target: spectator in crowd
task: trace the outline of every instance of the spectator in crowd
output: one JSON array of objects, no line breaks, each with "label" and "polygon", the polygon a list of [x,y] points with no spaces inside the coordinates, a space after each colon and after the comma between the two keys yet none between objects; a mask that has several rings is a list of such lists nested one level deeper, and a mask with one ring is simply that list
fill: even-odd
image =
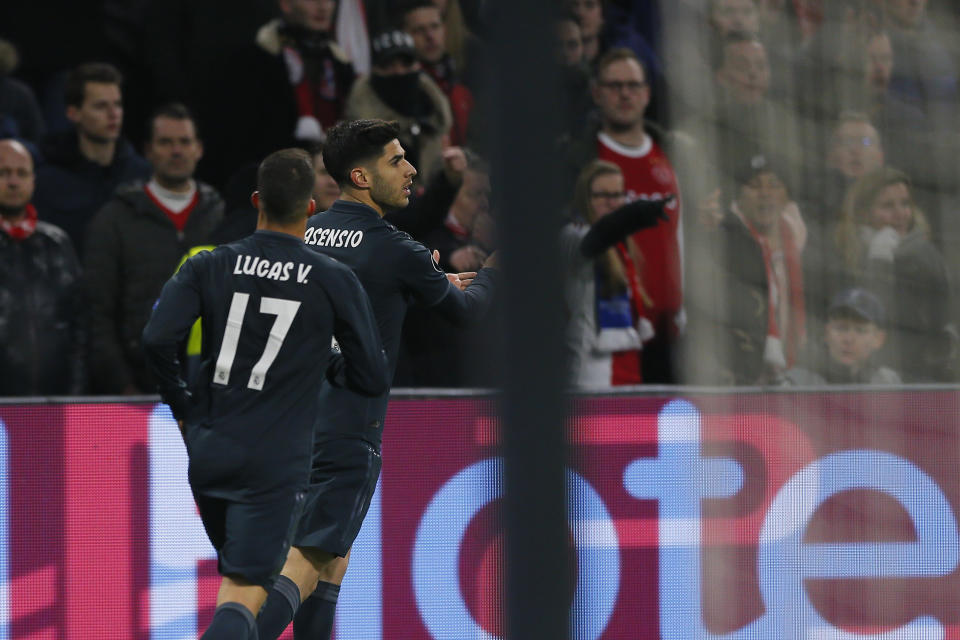
[{"label": "spectator in crowd", "polygon": [[568,0],[567,7],[579,21],[581,32],[581,37],[584,59],[589,64],[593,64],[599,57],[603,51],[601,37],[604,24],[603,7],[601,0]]},{"label": "spectator in crowd", "polygon": [[53,395],[79,394],[84,390],[82,313],[80,267],[69,238],[61,229],[38,219],[37,211],[30,202],[34,192],[34,168],[32,156],[20,141],[0,139],[0,396]]},{"label": "spectator in crowd", "polygon": [[835,223],[837,214],[842,206],[844,196],[849,187],[859,178],[883,166],[886,160],[883,141],[879,133],[867,115],[860,112],[848,111],[840,114],[830,131],[825,162],[815,176],[808,178],[808,200],[816,202],[822,216],[811,218],[811,232],[816,233],[815,227],[832,228]]},{"label": "spectator in crowd", "polygon": [[[664,89],[662,66],[660,59],[655,50],[633,22],[632,7],[627,3],[621,4],[599,0],[565,0],[562,7],[576,18],[580,27],[584,61],[590,68],[610,49],[625,48],[631,50],[641,61],[647,74],[647,82],[658,91]],[[647,118],[655,120],[662,115],[656,92],[652,92]]]},{"label": "spectator in crowd", "polygon": [[422,69],[441,89],[448,99],[452,112],[454,122],[450,134],[450,143],[454,145],[466,144],[468,123],[474,100],[472,93],[462,82],[460,72],[446,48],[446,29],[440,10],[432,0],[415,0],[403,8],[401,19],[404,31],[411,35]]},{"label": "spectator in crowd", "polygon": [[826,352],[815,369],[796,367],[786,371],[783,383],[791,385],[817,386],[828,384],[899,384],[901,380],[897,373],[888,367],[874,363],[874,357],[884,345],[887,336],[883,329],[885,318],[884,306],[873,293],[861,288],[852,288],[841,291],[833,298],[828,309],[824,335]]},{"label": "spectator in crowd", "polygon": [[554,30],[556,46],[555,57],[560,64],[561,82],[561,94],[559,98],[559,107],[561,111],[561,140],[565,140],[579,134],[587,124],[588,117],[593,107],[589,86],[590,75],[584,60],[581,31],[578,21],[570,14],[563,14],[554,21]]},{"label": "spectator in crowd", "polygon": [[[629,49],[611,49],[598,61],[591,89],[599,117],[598,126],[588,128],[583,138],[573,143],[568,151],[568,184],[574,184],[579,170],[594,158],[609,160],[623,170],[627,200],[658,200],[669,194],[681,194],[673,164],[681,154],[679,141],[644,119],[651,91],[645,70],[639,58]],[[644,259],[639,279],[651,302],[644,310],[657,335],[646,346],[642,377],[645,383],[668,383],[676,381],[673,370],[673,346],[681,328],[683,299],[681,265],[681,207],[679,196],[666,206],[668,221],[635,234],[634,241]]]},{"label": "spectator in crowd", "polygon": [[582,30],[576,17],[570,13],[564,13],[554,21],[554,32],[556,44],[556,60],[565,67],[584,67],[585,59],[583,47]]},{"label": "spectator in crowd", "polygon": [[88,250],[84,259],[86,287],[90,304],[90,368],[92,392],[108,394],[137,394],[150,392],[156,387],[142,354],[140,337],[161,288],[174,272],[182,256],[191,248],[208,242],[208,237],[222,217],[223,201],[213,188],[194,179],[193,175],[204,148],[199,138],[194,118],[183,105],[171,104],[159,108],[151,119],[147,156],[154,169],[149,182],[136,181],[123,186],[91,222],[88,232]]},{"label": "spectator in crowd", "polygon": [[466,19],[459,0],[434,0],[442,15],[444,23],[445,39],[447,52],[451,55],[455,68],[459,70],[465,83],[475,93],[484,80],[480,76],[483,65],[484,45],[481,39],[472,30]]},{"label": "spectator in crowd", "polygon": [[318,213],[326,210],[341,196],[341,190],[335,179],[328,172],[324,164],[322,155],[323,145],[318,144],[311,147],[310,152],[315,170],[316,178],[313,193],[313,197],[316,203],[316,209]]},{"label": "spectator in crowd", "polygon": [[951,299],[945,262],[931,240],[929,225],[913,199],[910,179],[907,175],[895,169],[884,167],[858,179],[846,197],[838,230],[838,256],[842,261],[837,284],[841,286],[861,286],[877,293],[889,313],[889,361],[907,382],[943,381],[952,377],[955,332],[950,319]]},{"label": "spectator in crowd", "polygon": [[718,50],[714,78],[717,102],[713,109],[704,112],[681,127],[692,135],[701,148],[702,161],[697,164],[695,181],[701,194],[718,188],[727,193],[735,192],[738,186],[730,182],[732,177],[730,168],[742,166],[755,156],[773,148],[783,153],[783,169],[791,172],[786,178],[793,183],[798,182],[798,175],[807,160],[804,154],[803,136],[792,106],[770,97],[770,70],[764,45],[753,36],[736,32],[729,35]]},{"label": "spectator in crowd", "polygon": [[408,160],[417,167],[421,175],[429,176],[441,163],[441,153],[453,125],[453,117],[448,100],[436,83],[426,74],[422,72],[412,37],[404,31],[394,30],[377,35],[372,42],[372,73],[357,80],[347,99],[344,115],[346,120],[369,119],[380,119],[397,122],[401,132],[400,143],[406,151]]},{"label": "spectator in crowd", "polygon": [[829,136],[828,149],[824,164],[817,173],[807,178],[805,200],[805,221],[808,232],[808,242],[803,255],[805,288],[807,297],[808,331],[813,345],[821,344],[822,330],[821,323],[832,294],[836,293],[838,278],[836,233],[846,193],[859,178],[884,166],[885,154],[881,136],[865,114],[851,111],[840,114]]},{"label": "spectator in crowd", "polygon": [[732,33],[742,33],[756,37],[760,36],[761,20],[760,22],[761,13],[754,0],[709,0],[709,20],[715,34],[721,40]]},{"label": "spectator in crowd", "polygon": [[737,194],[711,241],[698,247],[699,259],[691,262],[689,281],[692,292],[686,297],[690,321],[686,372],[689,382],[716,384],[757,385],[777,382],[785,371],[794,366],[805,339],[806,321],[803,280],[800,256],[804,242],[803,224],[790,214],[790,199],[785,172],[781,163],[769,155],[757,155],[735,170]]},{"label": "spectator in crowd", "polygon": [[0,116],[5,116],[10,118],[16,126],[16,135],[35,144],[39,143],[45,127],[39,106],[32,90],[27,85],[12,77],[12,73],[16,70],[19,60],[16,48],[8,41],[0,39]]},{"label": "spectator in crowd", "polygon": [[896,62],[890,87],[893,93],[908,102],[920,106],[928,117],[932,118],[935,128],[955,128],[957,121],[958,78],[956,66],[939,33],[926,16],[927,0],[883,0],[884,12]]},{"label": "spectator in crowd", "polygon": [[[797,93],[798,107],[818,128],[825,129],[847,112],[863,113],[875,127],[884,143],[889,161],[900,168],[909,168],[918,178],[922,176],[926,191],[935,191],[942,172],[937,171],[930,147],[935,141],[931,133],[932,122],[918,105],[907,102],[891,90],[891,80],[896,63],[889,33],[875,26],[880,18],[865,8],[855,9],[855,5],[847,4],[846,18],[838,23],[833,18],[801,53],[797,67],[800,87]],[[827,152],[822,141],[824,136],[812,136],[811,154],[818,158]],[[815,182],[810,187],[815,192],[824,186]],[[835,210],[832,202],[824,209]]]},{"label": "spectator in crowd", "polygon": [[[215,64],[200,101],[200,117],[208,136],[209,156],[205,162],[204,176],[219,186],[240,167],[249,162],[258,162],[269,153],[279,148],[323,141],[326,130],[342,118],[346,99],[355,78],[355,72],[348,57],[333,39],[333,22],[337,4],[335,0],[277,0],[281,16],[265,24],[258,30],[255,42],[239,50],[225,51],[222,60]],[[252,82],[257,86],[257,91],[246,91]]]},{"label": "spectator in crowd", "polygon": [[474,240],[474,226],[479,218],[490,214],[490,181],[489,168],[484,160],[469,150],[464,150],[467,162],[459,188],[442,225],[425,234],[422,241],[429,248],[440,252],[440,265],[445,271],[454,273],[475,271],[480,269],[488,254]]},{"label": "spectator in crowd", "polygon": [[148,178],[150,166],[121,135],[124,114],[121,91],[122,77],[115,67],[100,63],[86,63],[74,69],[67,78],[65,88],[66,117],[74,124],[74,130],[48,136],[41,147],[45,162],[38,167],[35,203],[43,218],[67,232],[82,259],[85,254],[83,243],[89,221],[111,196],[119,184],[132,180]]},{"label": "spectator in crowd", "polygon": [[640,229],[654,226],[661,220],[667,220],[662,201],[637,201],[625,206],[624,175],[618,165],[602,160],[593,160],[582,171],[577,181],[573,203],[574,219],[563,228],[560,239],[561,252],[567,273],[565,308],[568,324],[566,348],[573,386],[580,388],[599,388],[638,383],[637,374],[641,369],[643,342],[653,336],[653,327],[643,311],[650,301],[639,279],[638,266],[644,260],[630,235]]},{"label": "spectator in crowd", "polygon": [[[420,209],[442,205],[443,183],[458,181],[459,185],[452,200],[446,202],[447,212],[442,223],[423,228],[418,237],[425,246],[439,254],[438,263],[443,271],[454,273],[471,273],[479,270],[493,248],[490,237],[485,237],[483,227],[490,218],[490,178],[488,165],[479,155],[467,149],[461,149],[465,163],[460,172],[456,156],[446,158],[447,170],[436,175],[431,182],[430,189],[438,192],[433,194],[426,193],[414,206]],[[490,363],[480,355],[484,349],[493,350],[488,331],[479,337],[475,329],[461,328],[434,310],[426,308],[411,307],[405,318],[397,377],[398,383],[413,386],[451,387],[458,386],[493,386],[496,382],[495,376],[489,369]],[[416,214],[425,219],[433,218],[433,214],[425,209]]]}]

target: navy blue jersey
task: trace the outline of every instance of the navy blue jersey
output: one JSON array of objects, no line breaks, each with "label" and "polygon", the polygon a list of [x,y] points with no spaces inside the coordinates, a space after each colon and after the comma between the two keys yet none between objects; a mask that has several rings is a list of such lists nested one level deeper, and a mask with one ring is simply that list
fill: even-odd
[{"label": "navy blue jersey", "polygon": [[[242,240],[190,258],[164,287],[144,334],[145,352],[160,381],[160,392],[179,419],[185,420],[188,449],[191,456],[191,480],[205,485],[206,493],[236,497],[235,489],[241,485],[263,489],[280,486],[306,477],[314,428],[319,415],[317,393],[331,360],[331,335],[336,334],[343,354],[339,372],[349,386],[362,393],[381,394],[389,385],[385,359],[369,301],[353,271],[333,260],[306,249],[299,239],[288,234],[262,230]],[[178,352],[197,316],[202,317],[202,365],[189,391],[179,374]],[[205,469],[194,469],[198,454],[206,460]]]},{"label": "navy blue jersey", "polygon": [[[353,269],[369,296],[387,357],[391,380],[397,363],[401,331],[408,306],[414,302],[436,307],[446,316],[458,324],[465,324],[481,315],[489,303],[493,289],[493,269],[482,269],[472,284],[464,292],[449,283],[444,273],[432,259],[431,252],[421,244],[383,220],[375,210],[363,204],[339,200],[327,211],[309,218],[304,240],[307,247],[335,258]],[[379,446],[389,391],[375,398],[366,398],[347,390],[324,385],[321,393],[325,420],[318,427],[322,433],[359,436]]]}]

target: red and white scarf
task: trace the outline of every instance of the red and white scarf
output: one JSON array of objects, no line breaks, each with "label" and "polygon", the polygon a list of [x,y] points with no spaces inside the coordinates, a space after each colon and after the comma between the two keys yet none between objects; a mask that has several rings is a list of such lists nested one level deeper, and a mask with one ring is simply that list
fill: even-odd
[{"label": "red and white scarf", "polygon": [[761,248],[768,283],[768,327],[767,336],[783,343],[785,347],[784,353],[787,369],[795,363],[798,350],[805,333],[805,307],[801,263],[796,241],[789,224],[778,224],[786,267],[789,292],[790,318],[788,335],[783,336],[779,325],[776,300],[784,300],[782,294],[777,291],[777,278],[774,270],[772,251],[767,238],[758,232],[745,216],[740,216],[752,236]]},{"label": "red and white scarf", "polygon": [[28,204],[25,209],[25,216],[16,220],[12,220],[6,217],[0,216],[0,229],[8,235],[14,240],[21,241],[31,236],[35,231],[37,224],[38,215],[36,210],[32,204]]}]

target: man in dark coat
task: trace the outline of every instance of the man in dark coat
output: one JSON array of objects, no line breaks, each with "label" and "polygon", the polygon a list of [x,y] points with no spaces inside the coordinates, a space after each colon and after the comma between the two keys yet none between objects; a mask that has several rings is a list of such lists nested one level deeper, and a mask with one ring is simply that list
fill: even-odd
[{"label": "man in dark coat", "polygon": [[194,180],[193,175],[203,151],[192,116],[182,105],[174,104],[159,108],[152,119],[147,154],[155,169],[149,182],[136,181],[121,187],[111,201],[98,213],[89,226],[84,264],[90,309],[90,372],[93,393],[151,393],[156,384],[143,359],[140,336],[162,287],[174,272],[180,260],[190,247],[204,243],[222,217],[223,201],[212,187]]},{"label": "man in dark coat", "polygon": [[61,229],[37,219],[37,211],[30,203],[34,189],[34,171],[32,156],[19,141],[0,140],[0,396],[77,394],[81,392],[83,383],[81,350],[83,339],[80,317],[80,268],[70,240]]},{"label": "man in dark coat", "polygon": [[121,135],[123,109],[121,89],[122,77],[114,67],[106,64],[91,63],[82,65],[72,72],[67,79],[65,89],[66,116],[75,125],[75,131],[52,135],[40,146],[45,162],[38,167],[35,203],[43,219],[65,229],[82,258],[84,253],[83,242],[89,222],[121,183],[136,179],[146,179],[150,174],[150,166]]}]

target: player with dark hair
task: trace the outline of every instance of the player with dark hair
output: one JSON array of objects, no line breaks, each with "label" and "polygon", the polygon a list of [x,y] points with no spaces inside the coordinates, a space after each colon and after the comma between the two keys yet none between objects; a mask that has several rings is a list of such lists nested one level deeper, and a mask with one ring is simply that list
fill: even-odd
[{"label": "player with dark hair", "polygon": [[[255,619],[285,558],[308,484],[311,446],[316,423],[322,415],[317,392],[324,376],[358,394],[382,394],[389,386],[385,360],[370,304],[354,272],[336,261],[305,248],[302,241],[307,215],[313,212],[314,169],[306,152],[289,148],[267,156],[258,169],[258,190],[251,198],[258,211],[258,230],[248,238],[191,257],[165,286],[142,336],[146,355],[160,382],[160,393],[180,425],[190,458],[189,480],[206,531],[218,554],[218,569],[222,576],[214,619],[202,638],[233,640],[256,637]],[[201,368],[191,389],[181,377],[177,355],[196,317],[202,316],[204,344]],[[335,333],[343,354],[332,355],[330,344]]]},{"label": "player with dark hair", "polygon": [[[445,274],[437,265],[437,255],[382,219],[389,210],[406,207],[416,170],[406,159],[395,124],[379,120],[360,120],[337,125],[329,131],[323,153],[325,165],[342,189],[341,198],[327,211],[309,218],[305,239],[306,245],[351,267],[369,294],[386,353],[391,378],[396,367],[402,325],[409,304],[414,301],[434,307],[459,325],[483,317],[494,290],[494,257],[489,258],[478,274]],[[276,639],[293,618],[295,639],[325,640],[330,637],[341,582],[347,567],[349,552],[368,509],[381,469],[380,446],[389,393],[370,398],[324,384],[321,391],[324,420],[317,427],[309,494],[286,564],[258,618],[260,640]]]}]

